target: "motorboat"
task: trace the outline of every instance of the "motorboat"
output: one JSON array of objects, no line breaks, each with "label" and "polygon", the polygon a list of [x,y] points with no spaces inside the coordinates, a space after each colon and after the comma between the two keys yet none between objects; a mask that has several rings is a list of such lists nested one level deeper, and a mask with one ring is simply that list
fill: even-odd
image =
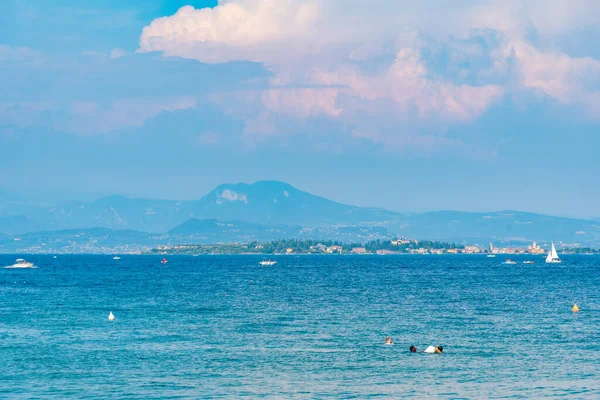
[{"label": "motorboat", "polygon": [[115,256],[114,255],[113,260],[119,260],[122,258],[118,256]]},{"label": "motorboat", "polygon": [[36,268],[34,264],[23,259],[17,259],[13,265],[12,266],[8,266],[5,268]]},{"label": "motorboat", "polygon": [[536,262],[529,260],[527,260],[522,263],[524,264],[533,264]]},{"label": "motorboat", "polygon": [[264,260],[260,262],[260,265],[265,266],[271,266],[276,264],[278,262],[271,260]]},{"label": "motorboat", "polygon": [[512,265],[517,264],[517,262],[513,260],[509,259],[506,259],[503,263],[503,264]]},{"label": "motorboat", "polygon": [[162,264],[164,264],[168,263],[168,260],[165,258],[164,257],[161,261]]}]

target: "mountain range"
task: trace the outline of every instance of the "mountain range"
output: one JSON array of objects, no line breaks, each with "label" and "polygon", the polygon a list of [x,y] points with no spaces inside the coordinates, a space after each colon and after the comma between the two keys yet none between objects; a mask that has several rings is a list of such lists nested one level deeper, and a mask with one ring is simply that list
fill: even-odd
[{"label": "mountain range", "polygon": [[122,196],[110,196],[91,201],[66,201],[58,202],[42,201],[0,191],[0,232],[7,241],[15,236],[44,238],[47,242],[54,236],[100,228],[105,230],[100,237],[119,237],[119,231],[130,232],[120,239],[153,244],[163,241],[184,243],[195,242],[209,243],[288,238],[312,238],[357,241],[398,236],[414,238],[476,243],[482,244],[491,241],[532,241],[547,242],[551,240],[590,245],[600,243],[600,221],[558,217],[515,211],[504,211],[481,213],[450,211],[440,211],[421,213],[400,213],[378,208],[358,207],[337,202],[302,191],[288,184],[275,181],[263,181],[252,184],[230,184],[220,185],[199,200],[184,201],[129,198]]},{"label": "mountain range", "polygon": [[236,220],[271,225],[296,225],[313,228],[331,225],[357,225],[397,221],[401,214],[375,208],[364,208],[342,204],[299,190],[288,184],[274,181],[263,181],[252,184],[234,184],[220,185],[202,198],[194,201],[181,201],[129,198],[122,196],[108,196],[89,202],[37,203],[0,193],[0,233],[22,233],[34,230],[50,230],[76,228],[99,227],[114,229],[129,229],[159,233],[165,232],[190,219],[216,219],[222,221]]}]

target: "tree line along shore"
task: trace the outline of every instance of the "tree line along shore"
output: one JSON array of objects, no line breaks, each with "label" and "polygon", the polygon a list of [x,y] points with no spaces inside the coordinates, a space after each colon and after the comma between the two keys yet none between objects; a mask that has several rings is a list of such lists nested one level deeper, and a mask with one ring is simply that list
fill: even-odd
[{"label": "tree line along shore", "polygon": [[365,243],[344,243],[340,241],[330,241],[286,239],[276,241],[220,244],[204,244],[161,246],[154,248],[145,254],[176,254],[189,255],[212,254],[408,254],[412,253],[421,254],[427,254],[465,251],[465,247],[458,244],[434,241],[399,240],[391,241],[375,240]]},{"label": "tree line along shore", "polygon": [[[524,254],[545,254],[545,250],[537,246],[526,248],[510,248],[488,249],[477,246],[462,245],[453,243],[426,240],[422,241],[405,239],[387,240],[375,240],[364,243],[345,243],[340,241],[318,240],[282,239],[273,241],[264,242],[254,241],[246,243],[189,244],[160,246],[144,252],[146,254],[200,255],[205,254],[274,254],[378,254],[382,255],[391,254]],[[565,247],[559,250],[563,254],[600,254],[600,250],[588,247]]]}]

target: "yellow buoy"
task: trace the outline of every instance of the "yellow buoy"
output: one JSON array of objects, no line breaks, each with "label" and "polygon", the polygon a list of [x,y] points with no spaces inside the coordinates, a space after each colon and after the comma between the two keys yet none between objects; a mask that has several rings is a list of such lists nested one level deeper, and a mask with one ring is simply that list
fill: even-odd
[{"label": "yellow buoy", "polygon": [[579,312],[580,310],[578,306],[576,305],[578,304],[574,304],[573,308],[572,309],[573,312]]}]

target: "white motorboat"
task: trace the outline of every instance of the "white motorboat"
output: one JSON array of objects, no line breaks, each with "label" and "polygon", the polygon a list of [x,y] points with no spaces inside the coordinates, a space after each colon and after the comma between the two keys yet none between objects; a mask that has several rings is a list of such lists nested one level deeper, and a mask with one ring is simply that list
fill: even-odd
[{"label": "white motorboat", "polygon": [[552,241],[551,245],[551,249],[548,254],[545,261],[547,263],[561,263],[562,261],[558,256],[557,252],[553,243]]},{"label": "white motorboat", "polygon": [[114,255],[113,260],[119,260],[122,259],[118,256],[115,256]]},{"label": "white motorboat", "polygon": [[264,260],[260,262],[260,265],[265,266],[271,266],[276,264],[276,261],[270,260]]},{"label": "white motorboat", "polygon": [[517,264],[516,261],[510,259],[506,259],[503,263],[504,264],[512,265]]},{"label": "white motorboat", "polygon": [[5,268],[36,268],[34,264],[23,259],[17,259],[13,265],[12,266],[8,266]]}]

